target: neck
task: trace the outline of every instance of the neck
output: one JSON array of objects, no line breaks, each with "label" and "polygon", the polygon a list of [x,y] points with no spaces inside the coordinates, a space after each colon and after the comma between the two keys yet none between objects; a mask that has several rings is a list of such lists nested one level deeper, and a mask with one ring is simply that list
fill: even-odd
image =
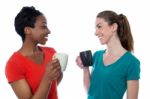
[{"label": "neck", "polygon": [[118,55],[117,56],[122,54],[126,52],[126,49],[122,48],[124,47],[122,46],[120,41],[118,37],[114,37],[116,38],[112,37],[108,43],[107,46],[106,54],[110,54],[110,53],[114,55]]},{"label": "neck", "polygon": [[39,48],[38,48],[37,44],[34,44],[30,42],[25,41],[27,42],[24,42],[22,46],[19,51],[20,52],[26,56],[27,55],[31,55],[35,53],[39,52]]}]

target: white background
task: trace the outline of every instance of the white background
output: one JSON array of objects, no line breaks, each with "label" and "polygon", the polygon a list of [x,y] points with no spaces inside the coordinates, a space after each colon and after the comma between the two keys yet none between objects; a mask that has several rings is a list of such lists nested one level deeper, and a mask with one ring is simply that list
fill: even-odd
[{"label": "white background", "polygon": [[47,18],[48,22],[48,26],[52,33],[49,36],[49,40],[45,46],[50,46],[55,48],[59,52],[65,52],[69,54],[69,60],[67,69],[64,73],[64,77],[61,83],[58,88],[59,95],[60,99],[86,99],[85,91],[83,87],[82,76],[82,70],[76,66],[75,59],[79,52],[83,50],[90,49],[94,52],[94,51],[105,48],[105,46],[100,45],[98,38],[94,35],[95,31],[95,18],[98,12],[105,10],[112,10],[120,14],[121,12],[127,16],[130,23],[133,36],[135,43],[135,51],[134,53],[136,57],[138,57],[141,62],[141,74],[139,95],[139,99],[149,99],[150,97],[149,91],[150,87],[150,82],[149,77],[150,73],[149,52],[150,48],[148,47],[150,40],[149,36],[150,30],[149,32],[150,27],[149,22],[150,24],[150,14],[148,10],[150,6],[148,2],[149,0],[94,0],[4,0],[0,0],[0,97],[4,99],[17,99],[15,95],[7,81],[5,77],[5,66],[6,62],[12,53],[20,48],[22,43],[21,39],[16,33],[14,29],[14,18],[23,6],[35,6],[39,10],[44,13]]}]

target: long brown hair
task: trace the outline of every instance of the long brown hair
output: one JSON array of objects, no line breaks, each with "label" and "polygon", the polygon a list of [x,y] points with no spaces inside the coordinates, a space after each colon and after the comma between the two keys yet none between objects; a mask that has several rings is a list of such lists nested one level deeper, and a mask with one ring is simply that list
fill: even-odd
[{"label": "long brown hair", "polygon": [[118,25],[117,34],[123,47],[127,50],[129,51],[133,51],[134,48],[133,47],[134,42],[133,39],[131,32],[130,26],[127,18],[125,15],[121,14],[118,15],[118,14],[112,11],[105,11],[98,13],[97,18],[102,18],[107,22],[108,22],[109,25],[113,25],[111,24],[116,23]]}]

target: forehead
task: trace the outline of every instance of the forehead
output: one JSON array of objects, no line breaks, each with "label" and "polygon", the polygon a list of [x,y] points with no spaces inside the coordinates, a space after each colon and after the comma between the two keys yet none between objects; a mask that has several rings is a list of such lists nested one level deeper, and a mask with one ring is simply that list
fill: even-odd
[{"label": "forehead", "polygon": [[36,18],[36,22],[37,24],[44,23],[46,24],[47,22],[46,18],[44,17],[46,16],[41,15]]},{"label": "forehead", "polygon": [[107,24],[109,23],[105,21],[104,18],[96,18],[96,25],[101,24]]}]

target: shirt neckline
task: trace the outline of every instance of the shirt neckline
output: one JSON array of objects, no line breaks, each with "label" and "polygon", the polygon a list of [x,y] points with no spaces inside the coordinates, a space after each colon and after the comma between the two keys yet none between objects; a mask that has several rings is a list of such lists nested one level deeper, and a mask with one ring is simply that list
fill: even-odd
[{"label": "shirt neckline", "polygon": [[30,63],[38,66],[42,66],[45,62],[46,58],[45,60],[46,56],[45,58],[45,53],[42,47],[38,46],[39,47],[40,47],[42,51],[44,56],[42,57],[44,58],[42,63],[40,64],[36,63],[23,55],[18,51],[16,52],[17,56],[18,54],[21,58],[26,59],[24,60]]},{"label": "shirt neckline", "polygon": [[103,66],[103,67],[107,68],[112,67],[112,66],[117,64],[119,62],[124,59],[124,58],[127,54],[128,53],[130,52],[126,51],[122,56],[112,63],[107,65],[105,65],[103,59],[104,57],[103,56],[106,50],[104,50],[102,54],[102,58],[101,59]]}]

